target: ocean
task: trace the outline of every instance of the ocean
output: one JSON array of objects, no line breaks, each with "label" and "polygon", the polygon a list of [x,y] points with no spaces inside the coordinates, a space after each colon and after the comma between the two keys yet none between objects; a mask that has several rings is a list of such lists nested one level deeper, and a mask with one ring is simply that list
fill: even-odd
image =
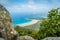
[{"label": "ocean", "polygon": [[18,19],[16,19],[12,21],[13,26],[14,25],[26,23],[31,22],[33,20],[21,19],[16,20]]},{"label": "ocean", "polygon": [[[43,18],[42,15],[43,14],[39,14],[27,13],[12,13],[14,14],[10,14],[10,15],[12,19],[12,24],[14,25],[26,23],[31,22],[33,20],[28,20],[25,18]],[[45,16],[44,14],[43,16]]]}]

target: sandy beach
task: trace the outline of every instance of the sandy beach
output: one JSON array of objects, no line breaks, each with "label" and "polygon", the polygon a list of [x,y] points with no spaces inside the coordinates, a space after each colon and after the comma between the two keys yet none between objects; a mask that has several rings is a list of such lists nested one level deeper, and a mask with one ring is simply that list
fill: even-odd
[{"label": "sandy beach", "polygon": [[32,20],[32,21],[27,23],[21,24],[16,24],[19,26],[23,27],[27,26],[32,25],[40,21],[41,20],[33,19]]}]

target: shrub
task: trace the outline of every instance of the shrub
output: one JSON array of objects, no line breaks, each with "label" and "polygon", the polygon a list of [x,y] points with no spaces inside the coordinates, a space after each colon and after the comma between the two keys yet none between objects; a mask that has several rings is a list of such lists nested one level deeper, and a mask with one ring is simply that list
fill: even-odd
[{"label": "shrub", "polygon": [[42,20],[41,25],[40,23],[39,33],[38,31],[39,36],[38,39],[40,40],[46,37],[59,37],[60,35],[60,12],[58,12],[58,10],[59,8],[55,9],[52,9],[49,13],[46,19]]},{"label": "shrub", "polygon": [[28,29],[25,29],[18,26],[16,26],[15,29],[19,34],[19,36],[23,36],[27,35],[32,37],[36,39],[37,39],[37,33]]}]

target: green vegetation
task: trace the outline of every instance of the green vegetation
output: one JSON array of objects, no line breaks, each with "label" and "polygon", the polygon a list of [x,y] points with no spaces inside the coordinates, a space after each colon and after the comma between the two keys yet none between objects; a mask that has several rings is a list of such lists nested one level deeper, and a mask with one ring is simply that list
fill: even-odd
[{"label": "green vegetation", "polygon": [[38,32],[39,31],[40,23],[40,22],[35,23],[37,24],[30,25],[22,28],[27,29],[28,29],[32,31]]},{"label": "green vegetation", "polygon": [[19,34],[21,36],[27,35],[32,37],[36,39],[37,39],[37,32],[31,31],[32,30],[22,28],[18,26],[16,26],[15,29]]},{"label": "green vegetation", "polygon": [[[19,27],[15,27],[16,31],[18,32],[20,36],[27,35],[32,37],[38,40],[40,40],[47,37],[59,37],[60,35],[60,14],[59,10],[58,12],[59,8],[55,9],[52,9],[49,13],[47,17],[47,18],[42,20],[41,23],[39,21],[40,29],[38,26],[38,25],[26,27],[24,28]],[[38,32],[34,32],[37,31],[35,29],[38,29],[39,28],[39,30]],[[34,30],[36,31],[32,31],[32,29]],[[38,27],[38,28],[37,28],[37,27]]]},{"label": "green vegetation", "polygon": [[42,21],[40,25],[40,28],[38,29],[40,29],[38,33],[39,35],[38,40],[39,38],[39,40],[44,38],[47,37],[59,37],[60,35],[60,12],[58,12],[59,8],[55,9],[52,9],[49,13],[47,19],[43,20]]}]

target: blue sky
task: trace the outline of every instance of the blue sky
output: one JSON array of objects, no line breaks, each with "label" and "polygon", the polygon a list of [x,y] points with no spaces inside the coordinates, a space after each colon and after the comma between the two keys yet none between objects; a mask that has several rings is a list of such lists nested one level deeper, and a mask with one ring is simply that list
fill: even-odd
[{"label": "blue sky", "polygon": [[36,14],[40,14],[44,15],[48,13],[48,10],[49,12],[52,8],[56,8],[60,7],[60,0],[1,0],[0,3],[0,4],[4,5],[11,14],[12,14],[16,13],[15,14],[19,13],[19,14],[23,13],[28,14],[33,14],[31,13]]}]

